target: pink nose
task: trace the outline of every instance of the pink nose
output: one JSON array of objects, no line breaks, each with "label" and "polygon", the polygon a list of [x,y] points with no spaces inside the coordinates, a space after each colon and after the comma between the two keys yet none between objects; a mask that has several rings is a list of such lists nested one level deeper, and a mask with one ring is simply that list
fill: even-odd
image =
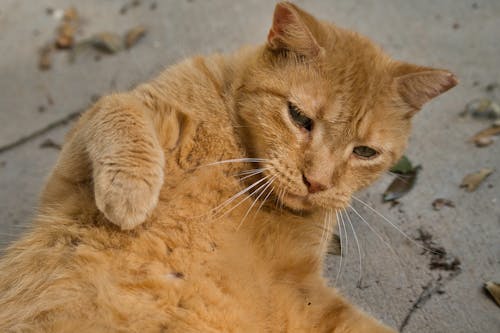
[{"label": "pink nose", "polygon": [[309,178],[307,178],[304,174],[303,176],[303,180],[308,189],[308,192],[312,194],[315,193],[323,191],[327,189],[327,186],[313,179]]}]

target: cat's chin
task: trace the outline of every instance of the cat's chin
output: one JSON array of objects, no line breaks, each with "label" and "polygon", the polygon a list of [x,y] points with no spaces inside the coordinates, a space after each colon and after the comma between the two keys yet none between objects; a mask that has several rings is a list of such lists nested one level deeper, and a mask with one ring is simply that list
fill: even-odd
[{"label": "cat's chin", "polygon": [[311,202],[309,196],[301,196],[290,193],[286,193],[281,199],[282,203],[289,208],[296,211],[308,211],[313,210],[314,206]]}]

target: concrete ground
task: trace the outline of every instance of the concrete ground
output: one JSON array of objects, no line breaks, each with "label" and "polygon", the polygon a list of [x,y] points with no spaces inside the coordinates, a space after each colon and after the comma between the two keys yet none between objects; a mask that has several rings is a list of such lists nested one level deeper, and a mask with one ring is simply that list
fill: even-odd
[{"label": "concrete ground", "polygon": [[[434,246],[442,246],[451,258],[459,258],[461,268],[448,271],[430,266],[431,254],[423,254],[421,242],[408,240],[379,216],[356,202],[354,206],[386,242],[382,240],[354,214],[350,213],[361,245],[361,275],[359,271],[359,256],[351,232],[340,277],[336,279],[340,258],[330,255],[326,274],[353,302],[403,332],[500,332],[500,308],[482,292],[483,282],[500,278],[500,141],[486,148],[477,148],[465,140],[488,125],[488,121],[459,117],[459,113],[470,99],[487,96],[500,100],[500,88],[485,90],[488,84],[500,81],[500,2],[496,0],[432,0],[410,1],[393,0],[321,1],[303,1],[296,2],[317,16],[368,35],[396,58],[451,69],[461,79],[460,86],[430,104],[417,116],[408,155],[414,162],[423,166],[415,188],[394,207],[381,203],[380,196],[391,179],[388,175],[360,197],[372,205],[412,239],[417,238],[419,229],[429,232]],[[130,1],[87,1],[53,0],[32,1],[0,0],[0,242],[2,247],[20,234],[33,215],[38,193],[58,154],[57,149],[39,147],[47,139],[61,143],[76,114],[86,107],[95,96],[128,88],[151,77],[164,67],[189,55],[219,51],[229,52],[243,44],[264,42],[275,1],[254,0],[240,1],[161,1],[144,0],[121,15],[119,10]],[[57,13],[74,4],[84,19],[80,38],[102,31],[123,32],[134,25],[145,24],[149,29],[147,36],[132,49],[96,60],[92,51],[84,53],[71,65],[62,51],[55,55],[52,70],[42,72],[37,68],[38,48],[52,39],[58,22]],[[462,177],[483,167],[498,168],[475,192],[469,193],[459,188]],[[438,197],[452,199],[456,207],[435,211],[430,204]],[[47,14],[47,8],[55,9],[55,14]]]}]

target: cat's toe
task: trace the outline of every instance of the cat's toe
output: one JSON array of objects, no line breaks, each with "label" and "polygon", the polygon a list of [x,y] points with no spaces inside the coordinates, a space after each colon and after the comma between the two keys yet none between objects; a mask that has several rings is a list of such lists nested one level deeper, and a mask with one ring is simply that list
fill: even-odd
[{"label": "cat's toe", "polygon": [[163,171],[160,169],[155,172],[149,171],[147,176],[141,175],[141,172],[132,173],[128,171],[117,170],[109,171],[103,170],[95,175],[94,183],[95,199],[97,207],[105,216],[108,220],[117,225],[123,230],[129,230],[144,222],[151,214],[158,202],[160,189],[163,183]]}]

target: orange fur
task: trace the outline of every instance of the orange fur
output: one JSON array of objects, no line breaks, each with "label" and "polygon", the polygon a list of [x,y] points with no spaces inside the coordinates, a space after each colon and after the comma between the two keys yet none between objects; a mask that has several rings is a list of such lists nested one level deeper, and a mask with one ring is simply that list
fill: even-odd
[{"label": "orange fur", "polygon": [[[10,247],[0,263],[0,332],[390,332],[394,332],[346,302],[322,277],[322,264],[325,248],[324,234],[329,234],[333,225],[327,221],[333,210],[347,206],[352,193],[370,184],[402,155],[409,134],[410,118],[425,102],[457,84],[450,72],[419,67],[392,60],[366,38],[317,20],[291,3],[278,3],[267,45],[242,49],[235,54],[192,58],[170,68],[153,81],[128,92],[102,98],[92,109],[86,112],[71,131],[41,197],[38,215],[31,231]],[[274,179],[270,185],[221,209],[213,209],[252,183],[266,184],[266,179]],[[315,122],[310,132],[295,125],[286,108],[289,101]],[[353,147],[362,145],[377,149],[379,156],[365,160],[353,155]],[[260,167],[269,168],[240,182],[236,174]],[[266,159],[257,163],[210,163],[251,157]],[[318,184],[312,193],[304,179]]]}]

